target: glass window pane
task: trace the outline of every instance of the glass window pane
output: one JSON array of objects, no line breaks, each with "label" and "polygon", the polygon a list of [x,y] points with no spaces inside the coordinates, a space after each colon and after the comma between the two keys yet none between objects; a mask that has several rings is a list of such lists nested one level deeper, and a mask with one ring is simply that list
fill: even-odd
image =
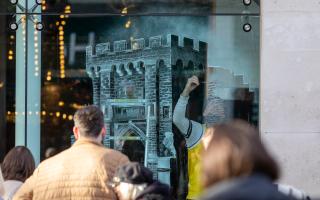
[{"label": "glass window pane", "polygon": [[[68,148],[74,140],[72,133],[72,114],[81,106],[94,103],[104,111],[107,136],[104,141],[105,146],[124,152],[131,160],[147,164],[161,180],[167,182],[183,195],[187,194],[187,177],[188,171],[186,159],[188,145],[193,146],[199,138],[185,138],[172,122],[174,116],[173,112],[188,79],[192,76],[198,76],[200,85],[191,93],[185,116],[201,124],[207,125],[237,118],[246,120],[258,126],[259,66],[259,17],[245,15],[219,16],[215,15],[207,16],[157,16],[153,15],[143,16],[101,16],[89,15],[83,16],[73,15],[61,17],[60,15],[42,15],[45,28],[42,34],[42,84],[41,151],[41,158],[45,159],[46,153],[54,149],[58,151]],[[250,23],[252,29],[248,32],[244,32],[243,25]]]},{"label": "glass window pane", "polygon": [[[26,145],[31,149],[37,161],[43,160],[71,146],[75,140],[72,133],[74,111],[85,105],[92,104],[99,106],[104,113],[107,136],[103,142],[105,146],[121,151],[131,159],[149,167],[158,179],[171,185],[175,196],[184,199],[198,193],[201,189],[192,186],[199,185],[197,168],[199,161],[196,152],[207,126],[237,118],[243,119],[257,126],[259,121],[259,29],[260,23],[259,0],[252,0],[250,5],[244,5],[244,1],[225,0],[207,1],[104,1],[96,0],[88,2],[79,0],[61,1],[43,1],[41,6],[33,6],[35,1],[21,1],[18,7],[1,2],[0,29],[0,103],[0,136],[5,139],[0,141],[1,157],[14,145]],[[10,30],[9,25],[13,22],[17,23],[17,31]],[[193,82],[190,86],[192,91],[185,90],[188,81],[192,77]],[[189,98],[182,98],[180,94],[189,95]],[[24,11],[27,2],[30,9]]]},{"label": "glass window pane", "polygon": [[15,108],[16,84],[15,78],[16,74],[16,36],[15,32],[8,30],[9,23],[12,17],[8,15],[0,15],[0,139],[0,160],[2,160],[7,152],[11,148],[15,145],[15,122],[16,112]]}]

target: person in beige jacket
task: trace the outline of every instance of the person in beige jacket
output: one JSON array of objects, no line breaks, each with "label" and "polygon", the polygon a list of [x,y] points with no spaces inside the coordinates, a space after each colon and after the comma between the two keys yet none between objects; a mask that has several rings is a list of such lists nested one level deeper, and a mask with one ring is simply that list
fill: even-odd
[{"label": "person in beige jacket", "polygon": [[101,143],[106,133],[103,120],[103,114],[99,108],[95,106],[87,106],[75,112],[74,119],[74,126],[73,130],[76,140],[75,144],[70,148],[64,151],[59,154],[44,161],[38,166],[31,177],[23,184],[14,197],[13,200],[62,200],[108,200],[117,199],[116,195],[108,183],[111,181],[118,166],[128,163],[129,161],[127,157],[121,153],[104,147]]}]

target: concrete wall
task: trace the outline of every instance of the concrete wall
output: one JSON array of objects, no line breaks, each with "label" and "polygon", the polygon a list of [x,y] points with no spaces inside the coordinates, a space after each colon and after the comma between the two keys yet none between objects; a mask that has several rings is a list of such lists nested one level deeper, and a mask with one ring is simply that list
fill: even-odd
[{"label": "concrete wall", "polygon": [[283,170],[281,182],[287,184],[303,189],[314,197],[320,197],[320,124],[320,76],[320,0],[262,0],[261,11],[261,84],[261,127],[262,137],[279,161]]}]

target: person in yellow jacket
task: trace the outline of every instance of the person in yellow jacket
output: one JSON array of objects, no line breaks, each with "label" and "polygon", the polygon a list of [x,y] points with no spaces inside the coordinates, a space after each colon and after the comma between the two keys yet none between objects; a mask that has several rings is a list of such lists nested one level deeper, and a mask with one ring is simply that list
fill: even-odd
[{"label": "person in yellow jacket", "polygon": [[186,111],[186,107],[188,103],[189,98],[189,94],[199,86],[199,80],[197,76],[193,76],[189,78],[183,91],[175,107],[173,115],[173,122],[181,132],[184,136],[188,150],[188,176],[189,178],[187,199],[197,199],[201,194],[203,189],[201,185],[200,175],[201,167],[200,165],[201,161],[201,151],[207,148],[212,136],[211,132],[206,133],[206,124],[212,124],[214,117],[212,117],[214,113],[214,109],[212,103],[208,102],[203,114],[205,124],[200,123],[189,119],[185,117]]}]

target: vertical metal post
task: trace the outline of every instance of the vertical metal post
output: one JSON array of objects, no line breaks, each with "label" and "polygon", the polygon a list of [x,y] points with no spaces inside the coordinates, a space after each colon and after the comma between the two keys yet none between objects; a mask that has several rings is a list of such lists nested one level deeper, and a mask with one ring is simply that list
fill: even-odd
[{"label": "vertical metal post", "polygon": [[[24,145],[30,149],[34,157],[37,164],[40,162],[40,121],[41,99],[41,32],[36,30],[34,22],[28,20],[28,15],[32,15],[28,11],[36,2],[32,0],[19,1],[20,5],[25,5],[26,10],[24,14],[25,18],[19,26],[16,36],[16,104],[16,145]],[[41,8],[39,5],[34,12],[38,14],[33,16],[36,22],[41,22]],[[17,6],[17,12],[22,12]],[[17,18],[21,17],[18,13]]]}]

